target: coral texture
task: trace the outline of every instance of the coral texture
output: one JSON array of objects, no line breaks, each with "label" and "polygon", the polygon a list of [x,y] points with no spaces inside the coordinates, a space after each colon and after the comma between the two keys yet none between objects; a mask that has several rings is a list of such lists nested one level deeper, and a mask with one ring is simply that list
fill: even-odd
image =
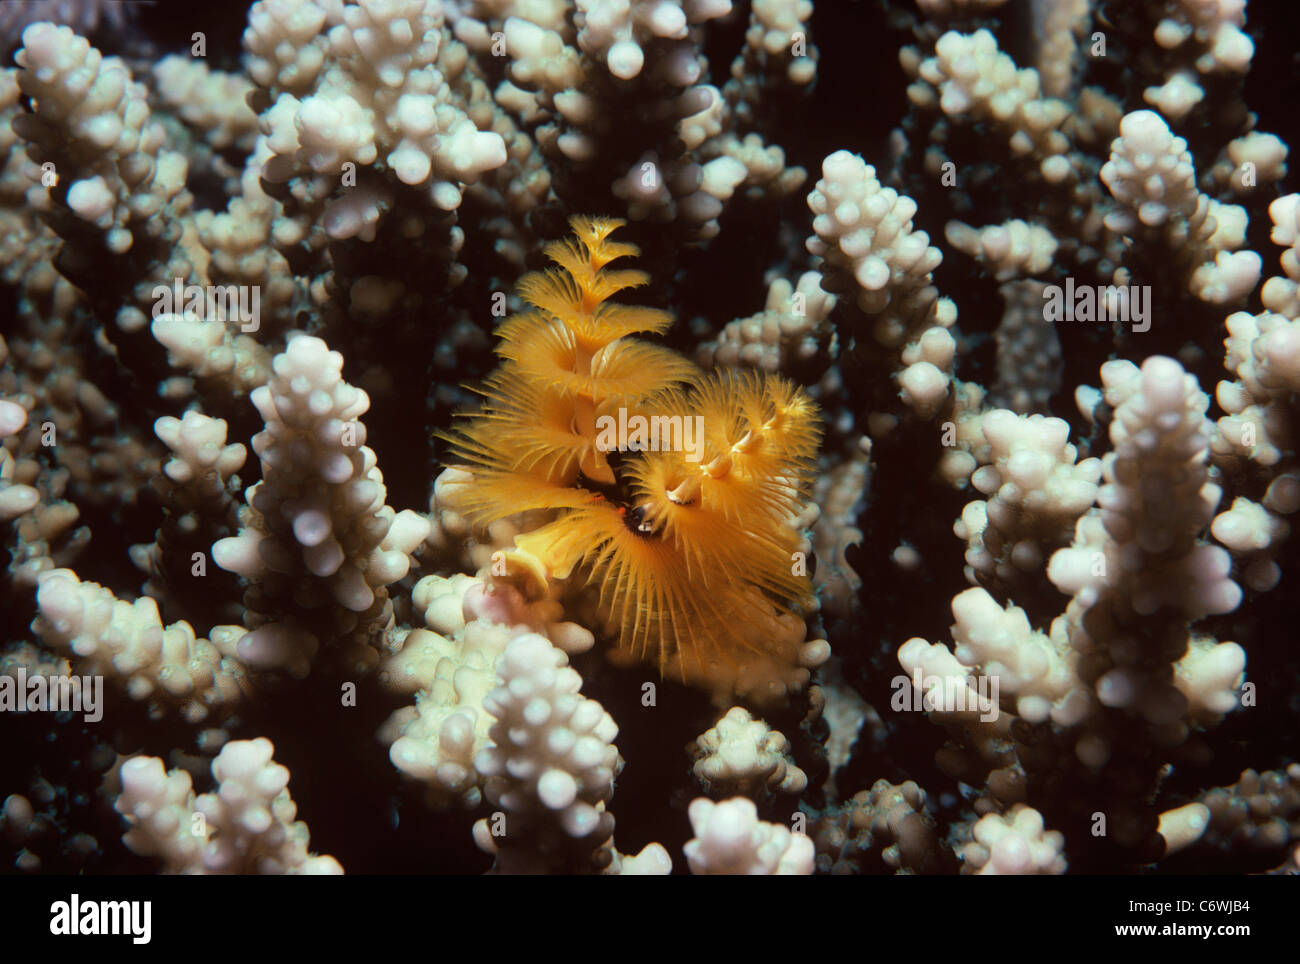
[{"label": "coral texture", "polygon": [[[1300,840],[1294,604],[1300,572],[1300,190],[1294,172],[1294,5],[1253,0],[251,0],[205,5],[21,0],[0,12],[0,785],[0,864],[22,875],[147,873],[1133,875],[1296,873]],[[1061,902],[1044,915],[990,911],[1005,946],[1040,947],[1021,928],[1078,929]],[[195,902],[188,927],[247,923]]]},{"label": "coral texture", "polygon": [[297,810],[288,792],[289,771],[272,761],[273,746],[268,739],[229,742],[212,762],[212,773],[218,785],[215,793],[194,796],[188,772],[175,770],[165,773],[161,759],[137,755],[121,764],[122,792],[114,805],[130,826],[123,840],[136,853],[161,859],[164,873],[226,874],[235,873],[336,875],[344,871],[334,858],[307,853],[309,832],[305,823],[293,821]]}]

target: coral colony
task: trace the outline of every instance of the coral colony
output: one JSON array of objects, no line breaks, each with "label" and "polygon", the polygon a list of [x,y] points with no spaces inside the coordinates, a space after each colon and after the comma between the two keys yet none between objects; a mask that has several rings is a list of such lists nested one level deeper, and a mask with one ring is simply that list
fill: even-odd
[{"label": "coral colony", "polygon": [[[1297,872],[1300,844],[1294,519],[1300,506],[1300,196],[1288,176],[1287,105],[1300,95],[1292,34],[1265,0],[814,0],[262,0],[206,6],[31,1],[1,5],[0,530],[6,551],[0,648],[0,840],[10,873],[1143,874]],[[111,908],[69,891],[51,925],[104,931]],[[111,926],[148,941],[147,905]]]}]

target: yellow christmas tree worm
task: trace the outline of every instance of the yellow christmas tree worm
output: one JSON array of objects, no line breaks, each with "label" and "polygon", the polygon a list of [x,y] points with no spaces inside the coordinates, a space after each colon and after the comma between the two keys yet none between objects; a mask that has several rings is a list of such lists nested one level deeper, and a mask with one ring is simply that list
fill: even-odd
[{"label": "yellow christmas tree worm", "polygon": [[620,220],[576,217],[570,222],[576,237],[547,245],[545,252],[557,267],[522,278],[518,293],[533,309],[506,319],[498,329],[501,366],[480,390],[485,403],[459,430],[446,435],[456,457],[475,478],[463,508],[473,523],[484,524],[527,510],[552,510],[554,521],[516,538],[509,566],[543,578],[572,579],[600,586],[600,602],[625,649],[687,679],[716,684],[745,674],[794,667],[803,638],[803,615],[816,606],[792,522],[806,496],[821,427],[816,407],[801,389],[778,377],[729,372],[706,375],[671,350],[634,336],[663,333],[673,321],[666,312],[609,301],[613,294],[649,282],[645,272],[607,267],[613,260],[639,254],[637,247],[608,239]]}]

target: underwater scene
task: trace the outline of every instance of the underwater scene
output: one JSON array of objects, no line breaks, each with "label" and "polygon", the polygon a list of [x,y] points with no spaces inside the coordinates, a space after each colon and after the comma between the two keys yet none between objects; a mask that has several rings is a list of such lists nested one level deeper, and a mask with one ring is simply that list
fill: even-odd
[{"label": "underwater scene", "polygon": [[[236,0],[215,3],[4,0],[0,18],[0,866],[11,883],[54,875],[542,874],[1235,876],[1300,873],[1300,182],[1288,147],[1300,134],[1300,13],[1290,0]],[[111,922],[75,895],[35,929],[104,935]],[[1239,925],[1230,901],[1201,925]]]}]

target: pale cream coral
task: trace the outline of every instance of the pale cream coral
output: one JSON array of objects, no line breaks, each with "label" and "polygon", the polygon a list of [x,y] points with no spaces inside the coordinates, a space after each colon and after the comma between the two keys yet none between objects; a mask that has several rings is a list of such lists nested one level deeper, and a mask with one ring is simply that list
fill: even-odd
[{"label": "pale cream coral", "polygon": [[46,645],[77,659],[78,672],[103,675],[121,685],[131,699],[147,703],[152,716],[160,716],[173,707],[190,723],[206,719],[210,714],[227,712],[249,693],[248,673],[235,652],[235,643],[243,633],[242,626],[214,626],[208,639],[197,638],[189,623],[182,621],[163,626],[155,599],[145,595],[132,602],[117,599],[111,591],[93,582],[83,582],[70,570],[49,570],[38,577],[37,605],[39,614],[32,627]]},{"label": "pale cream coral", "polygon": [[1274,183],[1282,179],[1288,170],[1285,162],[1289,151],[1288,145],[1274,134],[1253,131],[1228,143],[1226,153],[1234,171],[1228,179],[1231,189],[1240,194],[1249,194],[1256,186]]},{"label": "pale cream coral", "polygon": [[[1081,59],[1079,52],[1079,41],[1086,33],[1092,12],[1090,0],[1035,0],[1030,5],[1034,37],[1037,43],[1036,64],[1043,92],[1049,97],[1062,98],[1068,95]],[[981,6],[989,0],[978,0]],[[993,0],[1000,4],[1003,0]]]},{"label": "pale cream coral", "polygon": [[1194,635],[1189,642],[1188,651],[1175,665],[1174,684],[1187,699],[1189,717],[1201,723],[1214,724],[1238,705],[1237,690],[1243,681],[1247,655],[1240,645],[1230,642],[1220,642],[1211,637]]},{"label": "pale cream coral", "polygon": [[692,874],[781,875],[808,875],[812,873],[815,853],[812,840],[803,833],[795,833],[783,826],[758,820],[755,804],[747,798],[738,797],[717,803],[706,798],[697,798],[691,802],[688,811],[694,836],[683,848]]},{"label": "pale cream coral", "polygon": [[243,466],[246,454],[245,446],[238,443],[226,443],[228,424],[222,419],[209,417],[195,410],[189,410],[179,419],[169,416],[160,417],[155,423],[155,432],[174,454],[163,466],[163,471],[173,482],[185,484],[214,475],[223,478],[229,477]]},{"label": "pale cream coral", "polygon": [[527,633],[510,640],[498,663],[499,684],[484,701],[483,708],[494,720],[489,732],[491,744],[475,756],[475,767],[484,779],[484,796],[503,814],[504,834],[494,832],[495,818],[480,820],[474,827],[475,843],[496,857],[495,871],[502,873],[533,873],[601,869],[609,864],[614,820],[606,808],[623,762],[613,741],[619,728],[599,703],[580,695],[581,677],[568,664],[567,656],[542,635]]},{"label": "pale cream coral", "polygon": [[1272,242],[1285,248],[1280,258],[1284,274],[1269,278],[1261,290],[1261,298],[1266,308],[1293,320],[1300,319],[1300,194],[1293,193],[1276,199],[1269,205],[1269,214],[1273,224],[1271,235]]},{"label": "pale cream coral", "polygon": [[250,9],[247,28],[243,36],[244,46],[248,53],[247,69],[254,82],[265,88],[297,94],[310,89],[321,71],[325,56],[322,29],[327,19],[326,9],[312,0],[258,0]]},{"label": "pale cream coral", "polygon": [[823,287],[835,293],[852,292],[858,307],[873,318],[872,334],[880,346],[900,352],[902,367],[898,377],[903,399],[921,415],[934,414],[948,395],[956,344],[947,330],[956,320],[955,304],[938,296],[930,275],[943,259],[938,249],[930,245],[927,233],[912,228],[917,204],[878,182],[874,168],[855,155],[841,149],[823,160],[822,177],[808,198],[815,235],[805,243],[810,252],[824,258]]},{"label": "pale cream coral", "polygon": [[790,743],[780,732],[768,728],[764,721],[753,718],[745,708],[737,706],[732,708],[709,730],[696,739],[689,749],[694,759],[693,773],[703,788],[715,797],[744,795],[752,798],[776,792],[798,794],[807,787],[807,777],[790,756]]},{"label": "pale cream coral", "polygon": [[263,612],[251,615],[249,631],[239,643],[241,657],[261,669],[283,670],[305,676],[318,645],[316,637],[295,615],[303,598],[331,602],[335,614],[329,626],[348,658],[368,664],[374,639],[392,617],[386,587],[407,575],[413,552],[429,533],[429,521],[409,510],[398,513],[384,503],[386,491],[360,417],[370,408],[367,394],[341,378],[342,357],[317,338],[300,334],[274,359],[272,380],[252,392],[251,400],[266,424],[252,445],[262,464],[262,479],[247,491],[248,510],[239,533],[213,544],[215,564],[261,587]]},{"label": "pale cream coral", "polygon": [[1204,91],[1191,71],[1177,71],[1161,85],[1146,88],[1143,93],[1143,99],[1158,110],[1162,115],[1175,122],[1182,121],[1191,110],[1204,99]]},{"label": "pale cream coral", "polygon": [[1138,613],[1151,613],[1162,604],[1182,606],[1191,614],[1233,611],[1241,599],[1240,589],[1227,577],[1230,562],[1224,550],[1195,544],[1198,536],[1210,523],[1221,492],[1209,479],[1206,462],[1212,426],[1205,417],[1208,401],[1195,382],[1172,358],[1147,358],[1141,369],[1129,362],[1111,361],[1101,367],[1107,400],[1116,410],[1110,429],[1113,451],[1103,458],[1104,485],[1098,497],[1102,521],[1114,548],[1106,551],[1105,575],[1098,576],[1091,551],[1061,550],[1049,564],[1049,576],[1062,591],[1081,593],[1089,606],[1096,595],[1096,586],[1107,583],[1123,590]]},{"label": "pale cream coral", "polygon": [[1189,289],[1201,300],[1219,304],[1235,301],[1250,293],[1258,283],[1262,261],[1255,252],[1233,250],[1242,244],[1247,217],[1244,208],[1220,203],[1199,192],[1196,183],[1196,172],[1185,140],[1173,135],[1160,113],[1143,109],[1125,115],[1120,124],[1120,136],[1113,141],[1109,158],[1099,174],[1119,206],[1104,217],[1108,229],[1127,236],[1155,231],[1174,249],[1188,270]]},{"label": "pale cream coral", "polygon": [[[40,494],[35,487],[15,481],[16,461],[7,448],[0,448],[0,520],[12,519],[34,508],[40,500]],[[19,402],[0,398],[0,439],[15,435],[26,425],[28,412]]]},{"label": "pale cream coral", "polygon": [[220,379],[241,394],[248,393],[265,384],[271,369],[271,355],[252,338],[233,329],[217,318],[201,318],[191,313],[160,313],[151,321],[151,334],[167,350],[169,363],[198,377]]},{"label": "pale cream coral", "polygon": [[[310,12],[306,1],[283,20],[252,17],[245,42],[256,54],[276,35],[299,30],[304,37],[313,24],[317,32],[303,50],[312,50],[309,65],[292,64],[292,82],[277,92],[281,71],[271,78],[269,70],[253,71],[254,79],[277,94],[260,117],[273,156],[264,165],[264,175],[271,181],[287,181],[298,173],[331,177],[373,165],[382,158],[387,169],[402,183],[424,187],[437,208],[453,211],[461,202],[463,186],[507,162],[506,144],[500,133],[483,129],[467,115],[471,106],[451,83],[458,83],[468,57],[465,47],[445,33],[441,4],[428,0],[401,0],[384,3],[368,0],[341,7],[330,30],[322,32],[326,19],[323,9]],[[342,235],[373,239],[373,231],[353,231]]]},{"label": "pale cream coral", "polygon": [[1198,72],[1207,73],[1224,71],[1242,73],[1248,70],[1254,53],[1254,42],[1242,29],[1246,21],[1246,0],[1165,0],[1163,17],[1155,27],[1154,38],[1159,47],[1175,49],[1193,39],[1198,52],[1195,63]]},{"label": "pale cream coral", "polygon": [[[34,164],[52,164],[59,177],[69,182],[67,203],[78,216],[103,230],[106,248],[117,255],[131,250],[137,234],[155,237],[167,221],[156,216],[185,190],[187,163],[184,154],[163,150],[164,128],[151,118],[145,86],[134,81],[124,62],[116,58],[107,58],[68,28],[42,22],[30,25],[23,33],[23,48],[17,55],[20,87],[33,101],[36,111],[15,120],[15,129],[28,144],[27,152]],[[27,199],[38,210],[48,210],[52,201],[37,169]]]},{"label": "pale cream coral", "polygon": [[269,739],[228,742],[211,764],[216,786],[215,792],[195,796],[188,771],[177,769],[165,772],[162,759],[137,755],[121,765],[122,792],[113,805],[130,826],[122,839],[134,853],[161,859],[163,873],[196,874],[251,874],[338,875],[344,871],[334,857],[309,853],[309,829],[304,822],[295,820],[297,808],[288,792],[289,770],[271,760],[274,748]]},{"label": "pale cream coral", "polygon": [[612,75],[624,81],[636,77],[645,65],[645,48],[656,39],[679,39],[686,36],[688,26],[722,16],[730,11],[730,0],[577,0],[576,20],[578,45],[585,54],[604,64]]},{"label": "pale cream coral", "polygon": [[245,150],[251,147],[257,132],[257,115],[246,103],[247,96],[253,89],[252,83],[242,75],[211,69],[202,58],[173,54],[158,60],[151,68],[161,100],[174,110],[181,119],[201,134],[205,141],[213,147],[220,149],[236,146]]},{"label": "pale cream coral", "polygon": [[1012,152],[1037,159],[1044,180],[1056,184],[1072,176],[1073,168],[1067,156],[1071,145],[1061,128],[1070,111],[1067,102],[1042,96],[1038,74],[1032,69],[1019,69],[1009,56],[1000,52],[994,34],[983,29],[969,35],[950,30],[937,40],[934,55],[915,64],[913,57],[903,60],[920,79],[908,88],[909,99],[919,107],[940,109],[947,116],[968,115],[993,122],[1007,134]]},{"label": "pale cream coral", "polygon": [[595,644],[592,634],[574,623],[561,621],[562,609],[558,603],[547,599],[528,604],[513,586],[459,574],[450,577],[428,576],[419,581],[412,593],[412,603],[424,627],[398,633],[393,639],[392,652],[381,665],[381,679],[394,691],[415,695],[415,703],[394,713],[380,730],[380,739],[390,745],[390,759],[403,773],[426,784],[430,801],[439,805],[457,801],[473,807],[482,799],[482,780],[473,762],[476,755],[488,746],[491,717],[483,708],[485,698],[497,684],[495,665],[511,640],[526,633],[542,633],[568,652],[581,652]]},{"label": "pale cream coral", "polygon": [[752,367],[770,371],[785,370],[789,365],[815,356],[829,336],[828,318],[836,302],[836,297],[823,290],[819,272],[805,272],[794,285],[780,277],[770,284],[764,310],[754,315],[728,323],[716,340],[704,343],[696,353],[700,363],[706,367]]},{"label": "pale cream coral", "polygon": [[1041,273],[1052,265],[1058,242],[1046,227],[1014,219],[1003,224],[974,228],[959,221],[949,221],[945,227],[945,237],[951,245],[992,268],[996,280],[1004,281],[1023,276]]},{"label": "pale cream coral", "polygon": [[973,828],[974,840],[959,851],[963,861],[962,873],[984,875],[1059,875],[1065,872],[1067,863],[1063,854],[1064,836],[1058,831],[1046,831],[1041,813],[1031,807],[1017,804],[1004,815],[987,814]]},{"label": "pale cream coral", "polygon": [[812,49],[808,40],[809,26],[813,12],[813,0],[754,0],[751,9],[751,19],[745,35],[746,45],[753,50],[758,61],[769,58],[784,62],[785,76],[792,84],[803,85],[811,83],[816,74],[816,50]]},{"label": "pale cream coral", "polygon": [[987,463],[972,473],[971,482],[988,500],[968,503],[953,531],[967,542],[968,578],[1010,584],[1021,574],[1042,568],[1044,548],[1068,540],[1077,518],[1093,504],[1101,474],[1100,459],[1078,460],[1075,446],[1068,444],[1069,426],[1065,421],[1040,415],[1018,416],[1004,408],[986,412],[981,419],[982,432],[988,443]]}]

